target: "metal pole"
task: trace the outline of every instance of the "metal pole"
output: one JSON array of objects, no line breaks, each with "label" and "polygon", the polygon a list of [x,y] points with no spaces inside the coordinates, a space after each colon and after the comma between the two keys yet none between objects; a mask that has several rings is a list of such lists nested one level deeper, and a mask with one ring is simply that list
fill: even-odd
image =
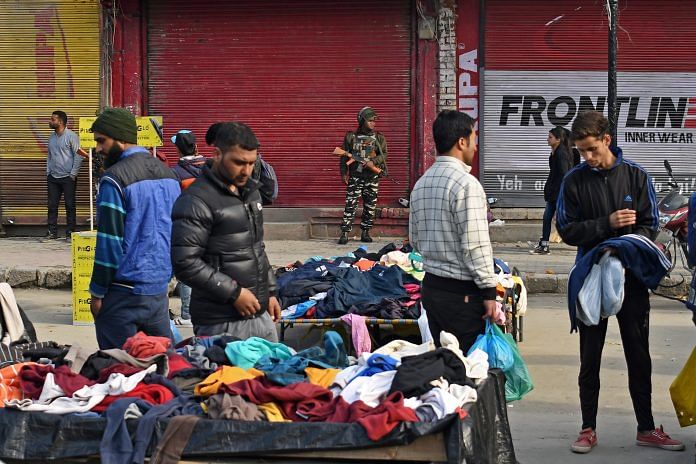
[{"label": "metal pole", "polygon": [[608,116],[610,127],[611,143],[612,147],[616,147],[617,143],[617,123],[618,119],[617,106],[617,39],[618,17],[618,10],[617,6],[618,0],[607,0],[608,7],[609,21],[608,50]]},{"label": "metal pole", "polygon": [[90,215],[89,219],[90,225],[90,231],[94,231],[93,217],[94,219],[94,199],[93,176],[93,169],[92,148],[90,148],[89,151],[88,165],[89,171],[89,195]]}]

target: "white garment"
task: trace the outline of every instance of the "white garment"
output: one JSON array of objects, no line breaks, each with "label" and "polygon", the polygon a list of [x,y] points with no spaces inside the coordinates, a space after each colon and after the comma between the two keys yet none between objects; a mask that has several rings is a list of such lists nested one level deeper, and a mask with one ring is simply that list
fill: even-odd
[{"label": "white garment", "polygon": [[593,265],[583,284],[578,296],[577,318],[587,325],[598,325],[601,318],[606,318],[619,312],[623,303],[624,294],[625,271],[619,259],[612,256],[608,250],[601,258],[598,263]]},{"label": "white garment", "polygon": [[358,377],[353,380],[341,391],[340,395],[347,403],[352,403],[358,400],[362,400],[366,404],[372,407],[376,407],[388,393],[391,387],[393,379],[396,374],[396,370],[392,370],[375,374],[371,376]]},{"label": "white garment", "polygon": [[528,304],[528,299],[526,287],[522,279],[517,276],[513,276],[514,284],[520,288],[518,297],[517,306],[517,315],[524,316],[526,312]]},{"label": "white garment", "polygon": [[6,345],[21,339],[25,332],[25,328],[19,311],[13,291],[8,283],[4,282],[0,284],[0,305],[2,309],[2,315],[7,332],[1,335],[2,337],[1,342]]},{"label": "white garment", "polygon": [[315,295],[310,297],[310,300],[315,300],[317,301],[325,299],[328,294],[327,292],[320,292]]},{"label": "white garment", "polygon": [[400,361],[402,357],[418,355],[435,350],[435,346],[432,341],[417,345],[404,340],[393,340],[393,341],[379,348],[372,353],[377,354],[381,354],[389,356]]},{"label": "white garment", "polygon": [[482,379],[487,377],[489,368],[488,355],[485,351],[476,348],[466,359],[465,363],[467,375],[470,379]]},{"label": "white garment", "polygon": [[42,404],[49,404],[53,400],[57,398],[65,396],[65,392],[60,386],[55,383],[55,377],[53,373],[47,373],[41,393],[37,401],[35,402]]},{"label": "white garment", "polygon": [[358,364],[346,367],[337,374],[330,388],[330,390],[334,393],[334,397],[339,395],[341,392],[358,373],[364,368],[364,364],[360,364],[360,359]]},{"label": "white garment", "polygon": [[144,378],[148,374],[156,371],[157,366],[153,365],[144,370],[128,377],[119,373],[111,373],[106,383],[89,386],[85,386],[75,392],[72,397],[59,397],[46,404],[35,402],[29,399],[4,401],[7,407],[19,409],[25,411],[41,411],[52,414],[62,414],[87,412],[97,405],[107,396],[111,395],[115,396],[124,394],[134,389]]}]

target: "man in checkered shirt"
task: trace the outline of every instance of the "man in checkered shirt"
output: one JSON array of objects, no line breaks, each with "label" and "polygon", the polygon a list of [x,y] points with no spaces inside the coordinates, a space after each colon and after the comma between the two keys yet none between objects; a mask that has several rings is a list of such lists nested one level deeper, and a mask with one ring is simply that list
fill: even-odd
[{"label": "man in checkered shirt", "polygon": [[410,197],[409,235],[411,243],[423,255],[425,275],[422,287],[422,302],[427,312],[430,330],[438,347],[440,331],[445,330],[454,334],[459,341],[462,350],[466,353],[478,335],[484,333],[486,319],[493,318],[495,311],[496,283],[494,274],[492,250],[488,228],[486,195],[480,183],[470,172],[476,146],[474,120],[466,114],[446,109],[440,113],[433,124],[433,134],[438,154],[437,160],[416,183]]}]

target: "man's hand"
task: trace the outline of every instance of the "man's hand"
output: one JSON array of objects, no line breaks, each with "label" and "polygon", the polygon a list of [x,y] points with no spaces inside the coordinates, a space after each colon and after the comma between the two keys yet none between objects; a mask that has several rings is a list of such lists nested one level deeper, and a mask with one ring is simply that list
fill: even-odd
[{"label": "man's hand", "polygon": [[92,295],[90,305],[90,310],[95,320],[101,310],[102,304],[102,298],[98,298]]},{"label": "man's hand", "polygon": [[278,322],[281,317],[281,308],[277,298],[274,296],[270,296],[269,301],[268,312],[274,322]]},{"label": "man's hand", "polygon": [[345,185],[348,185],[349,181],[349,176],[350,175],[346,174],[342,176],[342,179]]},{"label": "man's hand", "polygon": [[619,229],[636,224],[636,211],[629,209],[624,209],[616,211],[609,216],[609,222],[612,229]]},{"label": "man's hand", "polygon": [[496,312],[496,301],[494,300],[483,300],[483,304],[485,311],[485,313],[482,319],[487,319],[492,322],[494,321]]},{"label": "man's hand", "polygon": [[74,181],[76,180],[77,176],[71,175],[70,174],[70,178],[73,182]]},{"label": "man's hand", "polygon": [[258,300],[254,294],[249,290],[243,287],[238,297],[234,304],[235,309],[239,312],[242,317],[246,318],[250,317],[260,310],[260,304]]}]

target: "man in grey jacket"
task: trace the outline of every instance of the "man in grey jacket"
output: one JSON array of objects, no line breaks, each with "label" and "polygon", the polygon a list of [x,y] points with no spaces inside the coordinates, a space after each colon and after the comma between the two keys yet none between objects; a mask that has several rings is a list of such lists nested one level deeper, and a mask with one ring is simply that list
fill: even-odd
[{"label": "man in grey jacket", "polygon": [[76,191],[77,177],[83,158],[78,154],[79,144],[79,137],[67,127],[68,118],[65,112],[58,110],[52,113],[49,125],[54,131],[48,142],[47,165],[46,169],[48,193],[48,215],[47,220],[48,226],[47,239],[57,239],[58,208],[61,196],[64,196],[67,223],[66,238],[70,241],[70,235],[76,228]]}]

